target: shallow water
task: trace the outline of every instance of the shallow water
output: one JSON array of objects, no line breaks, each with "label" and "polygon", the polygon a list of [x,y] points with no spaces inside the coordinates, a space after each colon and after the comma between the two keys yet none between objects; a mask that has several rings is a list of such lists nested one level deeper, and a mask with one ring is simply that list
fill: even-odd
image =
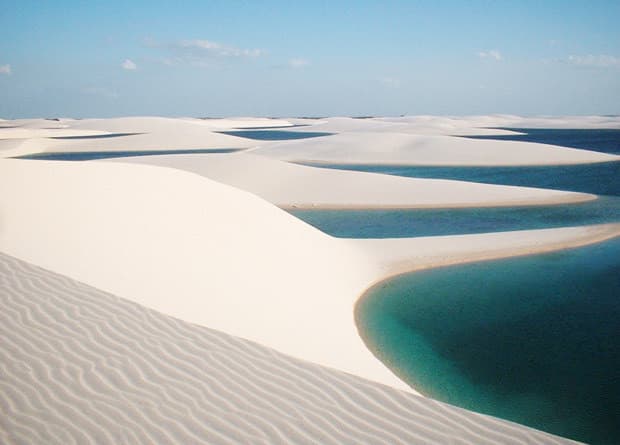
[{"label": "shallow water", "polygon": [[488,232],[537,229],[620,222],[620,197],[601,197],[596,200],[578,204],[547,206],[478,208],[444,209],[427,209],[349,210],[289,210],[290,213],[330,235],[345,238],[389,238],[484,233]]},{"label": "shallow water", "polygon": [[547,254],[449,267],[404,275],[377,285],[357,304],[356,317],[360,331],[371,350],[406,381],[433,397],[460,406],[511,420],[567,437],[593,443],[620,443],[620,262],[620,239],[589,246]]},{"label": "shallow water", "polygon": [[246,130],[220,131],[219,133],[256,140],[270,141],[285,140],[291,140],[329,136],[334,133],[322,132],[305,132],[278,130],[268,130]]}]

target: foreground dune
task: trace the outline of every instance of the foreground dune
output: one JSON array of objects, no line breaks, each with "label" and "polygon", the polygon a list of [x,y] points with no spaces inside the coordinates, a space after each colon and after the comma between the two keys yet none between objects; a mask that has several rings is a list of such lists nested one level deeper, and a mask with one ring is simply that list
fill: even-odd
[{"label": "foreground dune", "polygon": [[594,195],[542,189],[484,184],[448,180],[409,178],[378,174],[311,167],[288,163],[260,156],[240,153],[222,155],[212,154],[145,156],[122,159],[122,162],[129,162],[170,167],[196,173],[219,182],[251,192],[280,207],[287,208],[443,208],[558,204],[563,203],[574,203],[595,199]]},{"label": "foreground dune", "polygon": [[0,381],[0,439],[1,443],[90,444],[185,444],[282,443],[463,444],[559,444],[572,442],[518,425],[463,410],[425,398],[402,392],[346,374],[286,356],[268,348],[210,329],[183,322],[0,253],[0,319],[2,370]]}]

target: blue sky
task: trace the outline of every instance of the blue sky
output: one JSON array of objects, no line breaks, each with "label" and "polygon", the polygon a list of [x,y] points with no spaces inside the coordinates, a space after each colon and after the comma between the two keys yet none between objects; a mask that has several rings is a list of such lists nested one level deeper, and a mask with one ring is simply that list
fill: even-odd
[{"label": "blue sky", "polygon": [[440,1],[222,1],[114,1],[0,1],[0,117],[102,117],[128,115],[205,116],[257,115],[268,116],[447,114],[451,115],[505,113],[530,115],[553,114],[620,114],[620,1],[544,1]]}]

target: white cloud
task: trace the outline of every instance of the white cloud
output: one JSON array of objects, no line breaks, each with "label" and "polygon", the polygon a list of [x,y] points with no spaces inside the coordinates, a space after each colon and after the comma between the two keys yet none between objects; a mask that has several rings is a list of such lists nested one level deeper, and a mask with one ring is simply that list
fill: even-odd
[{"label": "white cloud", "polygon": [[620,57],[617,57],[609,55],[587,55],[583,56],[571,55],[564,61],[574,66],[589,67],[603,68],[614,67],[620,67]]},{"label": "white cloud", "polygon": [[128,70],[135,70],[137,69],[137,65],[131,60],[130,59],[126,59],[122,62],[121,66],[123,69]]},{"label": "white cloud", "polygon": [[491,59],[496,60],[498,61],[503,60],[503,56],[501,54],[498,50],[490,50],[486,51],[482,51],[478,53],[478,56],[483,59]]},{"label": "white cloud", "polygon": [[207,40],[184,40],[172,46],[178,49],[184,49],[214,56],[225,57],[258,57],[265,54],[264,50],[258,49],[244,49]]},{"label": "white cloud", "polygon": [[11,75],[12,72],[10,64],[6,64],[4,65],[0,65],[0,74]]},{"label": "white cloud", "polygon": [[379,79],[379,83],[380,82],[384,85],[391,88],[398,88],[401,86],[401,82],[399,79],[392,77],[383,77]]},{"label": "white cloud", "polygon": [[220,63],[227,60],[244,60],[257,58],[266,54],[266,50],[258,49],[239,48],[234,46],[208,40],[197,39],[163,43],[157,42],[152,39],[145,39],[143,43],[148,47],[157,49],[166,53],[157,60],[163,64],[171,66],[185,64],[196,66],[209,67]]},{"label": "white cloud", "polygon": [[293,58],[288,61],[290,67],[295,68],[301,68],[310,65],[310,61],[306,59],[302,58]]}]

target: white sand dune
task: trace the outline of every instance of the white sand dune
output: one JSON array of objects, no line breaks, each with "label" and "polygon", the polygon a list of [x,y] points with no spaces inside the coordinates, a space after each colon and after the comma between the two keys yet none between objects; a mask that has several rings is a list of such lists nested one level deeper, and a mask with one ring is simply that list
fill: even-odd
[{"label": "white sand dune", "polygon": [[0,140],[11,139],[41,138],[58,137],[83,137],[88,136],[103,135],[108,133],[103,131],[91,130],[84,130],[65,128],[23,128],[17,127],[15,128],[0,128]]},{"label": "white sand dune", "polygon": [[386,132],[440,135],[498,135],[515,134],[515,132],[501,128],[524,128],[571,129],[579,128],[588,129],[620,129],[620,117],[616,116],[525,117],[510,115],[488,115],[486,116],[418,116],[384,117],[367,118],[333,117],[318,119],[287,119],[292,123],[309,126],[296,128],[293,131],[321,131],[338,133],[349,132]]},{"label": "white sand dune", "polygon": [[610,154],[543,144],[514,141],[480,140],[449,136],[377,132],[349,132],[321,138],[296,140],[263,144],[252,153],[289,161],[343,164],[377,164],[447,166],[451,165],[476,166],[559,165],[615,161],[620,160],[620,156]]},{"label": "white sand dune", "polygon": [[130,129],[133,131],[146,133],[155,131],[159,132],[172,131],[179,133],[194,128],[200,128],[215,131],[261,127],[283,127],[292,125],[289,121],[282,119],[254,118],[233,118],[211,119],[181,118],[169,118],[161,117],[145,116],[143,117],[128,117],[104,119],[87,119],[71,122],[69,127],[77,129],[100,130],[110,132],[124,132]]},{"label": "white sand dune", "polygon": [[369,118],[333,117],[308,121],[293,121],[302,127],[290,129],[299,132],[327,132],[338,133],[361,132],[383,132],[440,135],[496,135],[519,134],[518,132],[495,128],[486,128],[492,126],[490,121],[482,119],[468,118],[450,118],[433,116],[425,117],[416,116],[411,118],[406,117],[398,118]]},{"label": "white sand dune", "polygon": [[514,115],[444,116],[412,116],[375,118],[376,120],[398,124],[405,124],[411,128],[415,128],[419,132],[426,128],[430,133],[452,134],[458,134],[463,130],[467,132],[472,129],[520,128],[569,129],[620,129],[620,116],[538,116],[526,117]]},{"label": "white sand dune", "polygon": [[124,158],[120,161],[171,167],[196,173],[219,182],[251,192],[282,208],[414,208],[507,206],[552,204],[580,202],[595,199],[595,195],[541,189],[472,183],[460,181],[408,178],[378,174],[317,168],[293,164],[260,156],[242,153],[238,154],[178,155],[148,156]]},{"label": "white sand dune", "polygon": [[1,443],[90,444],[200,444],[275,444],[310,443],[333,444],[443,444],[450,443],[473,444],[561,444],[574,442],[490,417],[476,414],[289,357],[268,348],[209,329],[186,323],[0,253],[0,358],[0,439]]},{"label": "white sand dune", "polygon": [[[330,237],[253,195],[180,170],[140,165],[96,162],[79,163],[50,161],[0,160],[0,200],[3,216],[0,237],[0,250],[176,317],[256,341],[302,358],[354,373],[358,367],[369,377],[403,388],[407,387],[374,358],[358,338],[354,325],[352,304],[374,275],[374,265],[357,248]],[[317,322],[327,329],[339,326],[330,348],[325,348],[324,337],[315,335]]]}]

